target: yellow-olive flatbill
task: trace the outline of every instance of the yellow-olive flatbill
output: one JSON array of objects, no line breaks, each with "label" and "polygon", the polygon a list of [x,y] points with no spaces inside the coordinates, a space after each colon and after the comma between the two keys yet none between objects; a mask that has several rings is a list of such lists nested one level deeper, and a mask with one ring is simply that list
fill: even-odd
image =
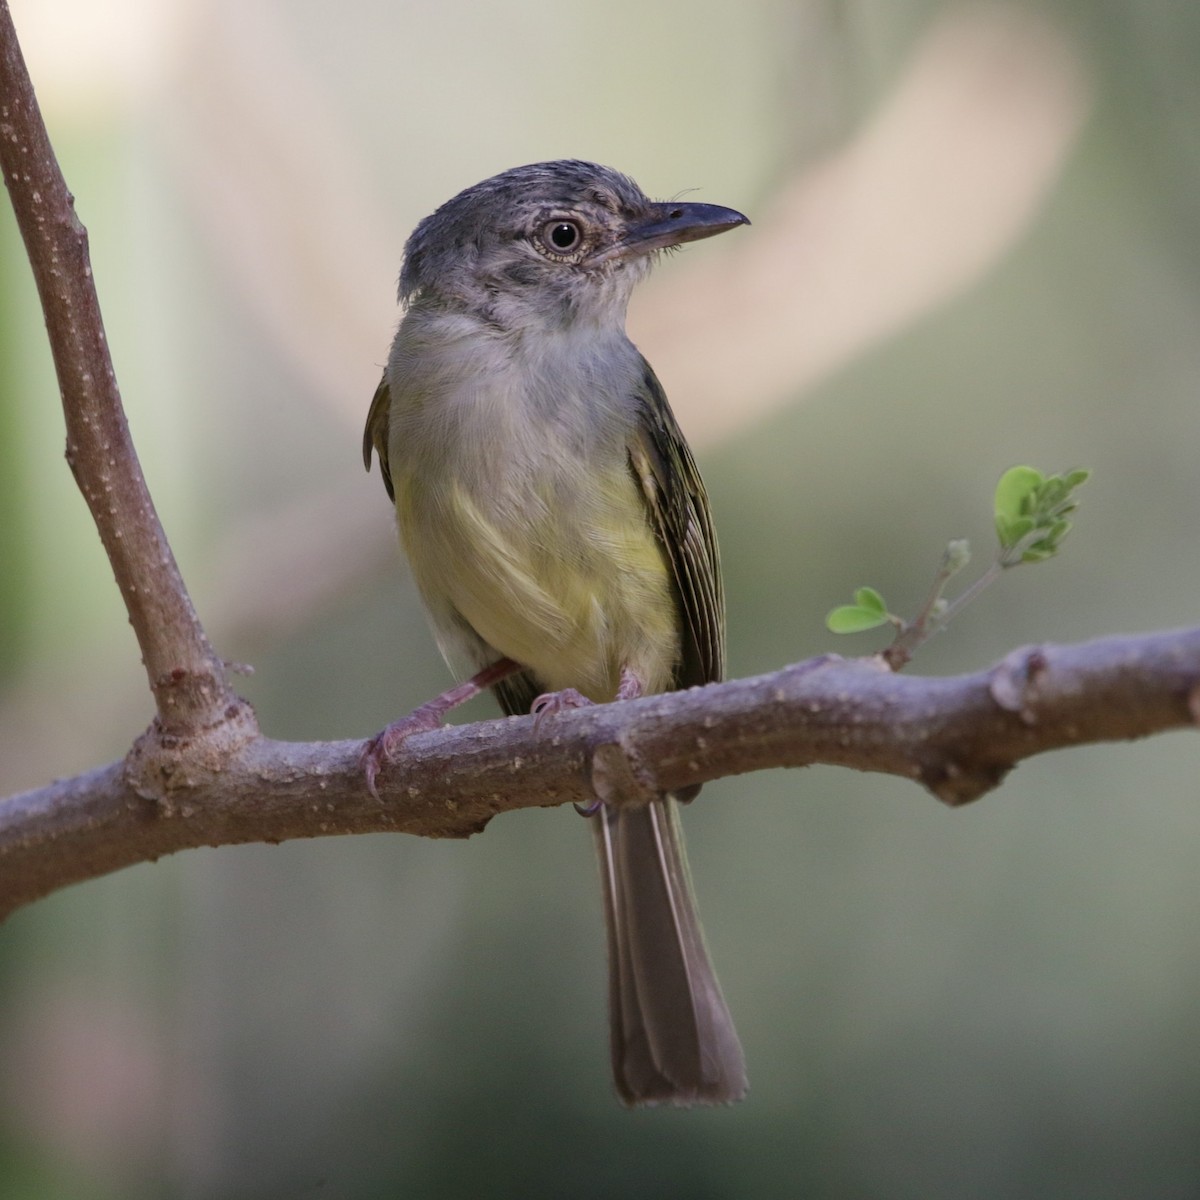
[{"label": "yellow-olive flatbill", "polygon": [[[400,536],[444,656],[462,683],[384,730],[363,752],[368,787],[413,731],[435,727],[448,710],[489,686],[509,715],[633,697],[720,680],[724,667],[724,607],[716,541],[703,482],[655,374],[624,331],[629,295],[661,251],[750,223],[737,211],[708,204],[651,201],[628,176],[582,161],[555,161],[511,169],[461,192],[420,223],[407,242],[399,289],[405,311],[368,416],[363,446],[368,469],[374,449],[396,511]],[[600,855],[609,944],[612,1059],[617,1091],[625,1104],[698,1104],[736,1101],[747,1088],[742,1050],[708,955],[690,887],[676,800],[666,794],[648,805],[597,804],[590,817]]]}]

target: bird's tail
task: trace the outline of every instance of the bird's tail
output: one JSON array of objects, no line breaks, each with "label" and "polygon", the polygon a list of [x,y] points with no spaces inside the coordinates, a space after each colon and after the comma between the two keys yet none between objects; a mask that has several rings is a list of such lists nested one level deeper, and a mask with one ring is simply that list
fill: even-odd
[{"label": "bird's tail", "polygon": [[742,1049],[708,954],[693,897],[676,802],[667,796],[642,807],[601,805],[593,819],[601,862],[609,952],[611,1047],[615,1084],[622,1102],[629,1106],[663,1104],[682,1106],[733,1102],[748,1090]]}]

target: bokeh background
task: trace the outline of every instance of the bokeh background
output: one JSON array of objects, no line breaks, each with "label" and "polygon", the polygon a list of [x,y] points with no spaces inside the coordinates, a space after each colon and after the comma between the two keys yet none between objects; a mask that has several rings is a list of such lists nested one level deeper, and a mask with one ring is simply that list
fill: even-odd
[{"label": "bokeh background", "polygon": [[[919,672],[972,671],[1025,642],[1164,628],[1197,621],[1200,410],[1200,7],[1171,1],[667,0],[663,4],[348,0],[11,0],[52,135],[84,221],[133,435],[185,575],[220,652],[255,669],[241,684],[273,737],[364,737],[447,682],[394,543],[383,488],[359,463],[360,429],[395,322],[394,287],[404,239],[416,220],[463,186],[517,163],[574,155],[617,165],[659,196],[683,193],[746,210],[755,226],[673,256],[638,297],[630,327],[663,379],[708,479],[728,573],[731,673],[757,673],[828,649],[868,653],[880,639],[832,639],[822,616],[867,581],[912,612],[949,537],[971,537],[981,567],[990,550],[990,488],[1009,464],[1096,470],[1063,557],[1009,575],[918,657]],[[0,931],[0,1195],[26,1198],[523,1197],[1192,1197],[1200,1194],[1200,839],[1195,742],[1178,736],[1059,754],[1023,765],[996,795],[953,813],[903,781],[824,768],[713,784],[686,814],[691,857],[710,942],[750,1060],[751,1096],[716,1112],[622,1112],[608,1085],[603,938],[588,832],[569,810],[512,813],[464,844],[384,836],[199,851],[67,890],[15,915]],[[62,459],[62,421],[40,316],[10,212],[0,219],[0,788],[7,793],[120,757],[152,712],[137,653],[97,540]]]}]

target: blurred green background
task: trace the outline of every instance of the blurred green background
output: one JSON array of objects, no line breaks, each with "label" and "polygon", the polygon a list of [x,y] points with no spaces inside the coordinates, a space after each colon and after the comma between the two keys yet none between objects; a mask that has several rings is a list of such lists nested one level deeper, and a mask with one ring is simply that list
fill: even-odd
[{"label": "blurred green background", "polygon": [[[415,221],[463,186],[517,163],[573,155],[617,165],[657,196],[682,192],[745,210],[756,226],[670,259],[640,297],[630,323],[695,438],[723,542],[733,675],[760,672],[826,650],[867,653],[880,640],[828,636],[822,616],[867,581],[912,612],[949,537],[967,536],[986,558],[993,482],[1013,462],[1096,470],[1063,557],[1008,576],[917,658],[917,672],[973,671],[1018,645],[1196,623],[1200,418],[1200,7],[1163,0],[962,4],[917,0],[669,0],[661,5],[270,0],[11,0],[52,134],[85,224],[131,429],[185,575],[220,652],[256,670],[240,684],[273,737],[365,737],[447,682],[392,538],[384,490],[359,465],[360,428],[397,315],[393,295],[403,242]],[[608,1085],[603,938],[589,834],[570,810],[512,813],[464,844],[377,837],[199,851],[73,888],[19,913],[0,930],[0,1197],[123,1197],[1193,1197],[1200,1193],[1200,839],[1194,742],[1166,737],[1033,760],[981,804],[953,813],[903,781],[830,769],[770,773],[711,785],[686,814],[692,864],[712,950],[746,1048],[753,1090],[744,1105],[715,1112],[622,1112]],[[6,793],[120,757],[152,713],[137,654],[89,517],[63,463],[61,411],[27,265],[9,212],[0,221],[0,790]]]}]

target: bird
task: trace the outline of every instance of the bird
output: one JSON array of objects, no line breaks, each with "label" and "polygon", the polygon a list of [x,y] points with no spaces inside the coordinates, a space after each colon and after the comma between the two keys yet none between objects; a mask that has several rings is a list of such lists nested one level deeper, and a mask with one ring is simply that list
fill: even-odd
[{"label": "bird", "polygon": [[[419,223],[406,242],[398,288],[403,314],[364,428],[363,457],[369,472],[374,452],[396,513],[399,536],[441,652],[460,683],[392,724],[366,744],[361,761],[370,790],[413,732],[435,728],[450,709],[490,687],[506,715],[538,714],[539,725],[555,711],[718,682],[724,672],[724,602],[716,537],[704,483],[656,374],[625,332],[630,294],[664,252],[751,223],[741,212],[712,204],[651,200],[629,176],[579,159],[517,166],[463,190]],[[743,1051],[709,956],[690,882],[677,806],[700,789],[637,805],[609,797],[583,810],[596,832],[607,930],[611,1058],[616,1093],[625,1106],[722,1104],[741,1099],[748,1088]]]}]

